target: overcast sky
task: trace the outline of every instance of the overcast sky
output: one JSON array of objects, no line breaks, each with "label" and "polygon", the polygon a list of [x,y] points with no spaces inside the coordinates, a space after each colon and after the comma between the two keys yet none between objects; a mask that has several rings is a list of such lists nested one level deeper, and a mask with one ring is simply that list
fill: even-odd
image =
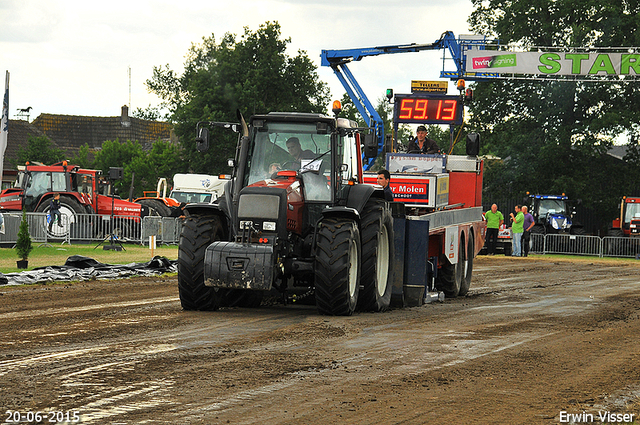
[{"label": "overcast sky", "polygon": [[[198,0],[183,1],[167,0],[114,0],[107,2],[64,0],[0,0],[0,85],[4,87],[5,70],[10,71],[10,118],[15,119],[19,109],[31,106],[30,121],[42,113],[95,116],[120,116],[121,106],[130,104],[133,110],[157,105],[160,99],[146,91],[145,81],[152,77],[152,67],[166,65],[181,74],[185,55],[190,46],[213,34],[218,42],[227,31],[240,36],[245,26],[254,31],[265,21],[279,21],[283,38],[291,37],[288,54],[294,56],[300,48],[317,64],[320,78],[329,84],[333,100],[340,98],[345,91],[329,67],[320,67],[320,50],[415,43],[433,43],[444,31],[451,30],[456,36],[469,33],[467,20],[472,10],[471,0],[407,0],[400,2],[385,0],[352,1],[344,0],[246,0],[242,1]],[[442,50],[364,58],[350,65],[350,69],[372,102],[383,96],[386,88],[393,88],[396,93],[409,93],[411,80],[438,80],[442,66]],[[454,69],[450,63],[446,70]]]}]

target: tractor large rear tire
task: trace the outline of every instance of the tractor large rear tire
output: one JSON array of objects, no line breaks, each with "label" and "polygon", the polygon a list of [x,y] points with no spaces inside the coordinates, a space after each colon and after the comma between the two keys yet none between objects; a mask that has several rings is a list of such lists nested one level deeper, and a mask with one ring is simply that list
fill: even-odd
[{"label": "tractor large rear tire", "polygon": [[358,298],[358,309],[365,311],[384,311],[389,307],[391,300],[392,286],[393,242],[393,222],[390,210],[385,202],[379,199],[371,199],[366,205],[361,215],[360,230],[362,254],[361,279],[362,284]]},{"label": "tractor large rear tire", "polygon": [[142,205],[148,207],[151,216],[171,217],[172,213],[169,207],[166,206],[163,202],[159,200],[147,199],[143,199],[136,202]]},{"label": "tractor large rear tire", "polygon": [[185,219],[180,237],[178,256],[178,286],[181,305],[184,310],[217,310],[222,304],[224,297],[224,292],[217,288],[205,286],[204,281],[204,260],[206,249],[213,241],[224,240],[224,228],[220,217],[209,215],[193,215]]},{"label": "tractor large rear tire", "polygon": [[317,307],[320,314],[333,315],[351,315],[356,309],[359,291],[361,246],[359,231],[357,225],[353,220],[341,218],[326,218],[320,223],[317,238],[316,252],[314,264],[315,272],[315,295]]},{"label": "tractor large rear tire", "polygon": [[[62,226],[59,226],[56,222],[49,231],[48,222],[46,231],[49,237],[56,238],[64,238],[70,231],[71,224],[77,227],[80,221],[78,215],[86,213],[86,209],[76,200],[67,196],[60,196],[60,204],[61,222]],[[48,200],[41,203],[36,210],[36,212],[43,212],[49,214],[50,210],[50,201]]]}]

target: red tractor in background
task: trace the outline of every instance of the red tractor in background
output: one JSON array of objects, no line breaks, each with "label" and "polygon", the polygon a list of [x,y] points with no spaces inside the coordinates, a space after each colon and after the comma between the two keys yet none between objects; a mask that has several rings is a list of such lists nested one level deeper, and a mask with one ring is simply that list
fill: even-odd
[{"label": "red tractor in background", "polygon": [[611,228],[609,229],[608,236],[623,237],[640,237],[640,197],[625,197],[621,201],[619,217],[613,220]]},{"label": "red tractor in background", "polygon": [[182,211],[186,203],[175,199],[170,196],[167,196],[167,182],[166,178],[160,178],[157,185],[156,191],[143,191],[143,197],[134,199],[133,202],[138,203],[149,208],[150,212],[154,212],[156,213],[151,215],[158,215],[164,217],[179,217],[182,215]]},{"label": "red tractor in background", "polygon": [[[128,218],[132,221],[131,225],[139,223],[142,217],[149,215],[150,211],[146,206],[124,200],[112,194],[112,184],[102,176],[102,172],[98,170],[81,169],[78,165],[69,165],[66,160],[52,165],[46,165],[39,163],[32,164],[28,163],[23,167],[19,167],[18,177],[14,186],[0,192],[0,211],[20,211],[48,213],[50,209],[50,202],[56,192],[60,194],[60,200],[61,226],[53,226],[49,232],[50,237],[61,237],[67,234],[74,223],[78,223],[78,215],[88,214],[109,215]],[[122,169],[111,169],[117,171]]]}]

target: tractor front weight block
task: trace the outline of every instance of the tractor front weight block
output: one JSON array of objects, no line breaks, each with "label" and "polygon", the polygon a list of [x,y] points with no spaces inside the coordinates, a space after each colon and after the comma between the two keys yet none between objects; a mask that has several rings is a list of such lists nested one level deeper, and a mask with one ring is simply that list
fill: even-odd
[{"label": "tractor front weight block", "polygon": [[274,266],[275,262],[273,245],[257,245],[232,242],[214,242],[206,249],[204,267],[205,285],[209,286],[234,289],[267,290],[271,289],[274,277]]}]

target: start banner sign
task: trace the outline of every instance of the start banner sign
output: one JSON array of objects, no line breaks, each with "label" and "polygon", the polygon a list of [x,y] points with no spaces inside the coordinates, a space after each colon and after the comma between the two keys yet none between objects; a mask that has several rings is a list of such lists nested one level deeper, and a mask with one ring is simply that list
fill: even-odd
[{"label": "start banner sign", "polygon": [[640,53],[621,53],[597,51],[571,52],[522,52],[518,53],[481,50],[474,50],[466,52],[466,72],[470,73],[487,72],[502,74],[527,74],[552,76],[557,75],[580,76],[640,76]]}]

